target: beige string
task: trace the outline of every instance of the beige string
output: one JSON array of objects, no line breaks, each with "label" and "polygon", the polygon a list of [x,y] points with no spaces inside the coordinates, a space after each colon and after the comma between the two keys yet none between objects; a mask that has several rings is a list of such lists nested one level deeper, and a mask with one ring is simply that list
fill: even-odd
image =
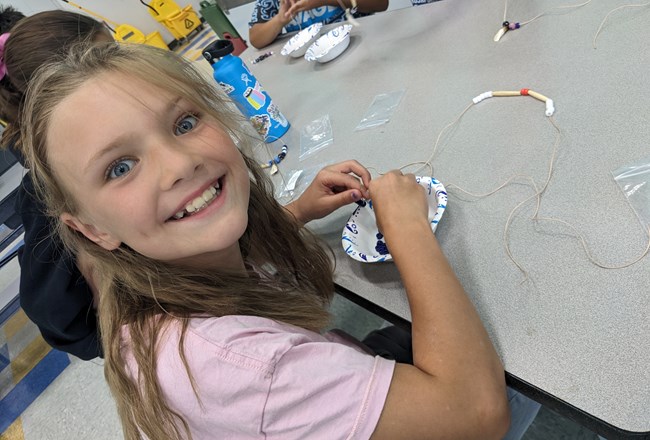
[{"label": "beige string", "polygon": [[[454,184],[446,185],[447,191],[456,190],[476,198],[481,198],[489,196],[514,183],[520,183],[518,179],[524,179],[530,181],[525,183],[533,189],[534,193],[516,205],[510,212],[504,227],[504,233],[503,237],[505,250],[508,257],[524,276],[523,283],[529,279],[528,273],[521,263],[519,263],[512,253],[508,238],[511,225],[516,212],[532,199],[536,199],[535,209],[530,221],[544,221],[560,223],[570,227],[578,238],[589,261],[596,266],[605,269],[620,269],[631,266],[645,257],[650,251],[650,230],[648,231],[649,237],[648,243],[642,254],[626,263],[618,265],[602,263],[594,258],[586,240],[576,227],[565,221],[560,219],[539,216],[542,196],[550,184],[562,134],[553,117],[547,117],[556,133],[549,162],[547,175],[543,185],[538,189],[537,185],[531,176],[518,174],[512,176],[495,189],[486,193],[476,194],[466,190]],[[472,103],[467,106],[453,121],[445,126],[438,135],[431,156],[425,161],[418,161],[407,164],[399,168],[401,170],[412,165],[423,165],[420,169],[428,167],[433,178],[433,167],[432,162],[444,133],[460,121],[467,111],[476,104]],[[493,96],[519,96],[520,92],[493,92]],[[548,98],[542,95],[528,90],[529,95],[543,101]],[[381,174],[375,167],[366,167],[370,170],[374,170]]]},{"label": "beige string", "polygon": [[343,0],[337,0],[340,6],[344,11],[346,19],[351,25],[356,26],[354,27],[360,26],[360,24],[353,16],[350,9],[355,9],[359,6],[358,5],[356,0],[351,0],[351,8],[350,7],[346,7],[342,1]]},{"label": "beige string", "polygon": [[605,17],[601,23],[593,39],[593,43],[592,44],[594,49],[596,49],[596,42],[599,35],[602,29],[610,15],[619,10],[626,8],[640,7],[644,7],[650,5],[650,1],[642,4],[633,4],[623,5],[616,8],[610,11]]},{"label": "beige string", "polygon": [[[528,20],[519,23],[520,27],[530,23],[545,15],[546,15],[555,10],[568,9],[576,9],[584,6],[590,3],[593,0],[588,0],[582,3],[573,5],[567,5],[554,7],[547,10]],[[504,34],[508,32],[509,28],[507,26],[503,26],[497,33],[494,38],[494,41],[499,41]],[[503,22],[507,21],[508,4],[509,0],[506,0],[504,7]]]},{"label": "beige string", "polygon": [[[554,7],[549,9],[526,21],[520,22],[520,26],[531,23],[533,21],[543,16],[548,14],[554,10],[559,9],[564,9],[579,8],[588,4],[593,0],[588,0],[582,3],[573,5],[566,5]],[[508,4],[509,0],[505,0],[503,19],[505,22],[507,19],[507,14]]]}]

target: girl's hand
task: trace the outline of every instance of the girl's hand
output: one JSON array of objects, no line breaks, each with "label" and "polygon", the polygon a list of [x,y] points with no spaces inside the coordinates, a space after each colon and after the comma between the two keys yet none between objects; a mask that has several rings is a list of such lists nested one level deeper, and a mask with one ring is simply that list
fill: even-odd
[{"label": "girl's hand", "polygon": [[380,177],[373,180],[369,186],[369,190],[377,220],[378,229],[390,240],[396,234],[422,227],[431,230],[428,221],[428,206],[424,188],[417,183],[413,174],[402,175],[401,171],[393,170]]},{"label": "girl's hand", "polygon": [[299,198],[285,207],[300,222],[304,224],[312,220],[324,217],[339,208],[353,202],[370,197],[367,188],[371,179],[369,171],[358,162],[353,159],[326,167],[321,170],[310,185]]}]

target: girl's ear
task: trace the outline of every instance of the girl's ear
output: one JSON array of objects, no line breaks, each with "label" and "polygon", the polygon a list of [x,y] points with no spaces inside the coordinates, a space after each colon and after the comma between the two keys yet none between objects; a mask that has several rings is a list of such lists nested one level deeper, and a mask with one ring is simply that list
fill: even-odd
[{"label": "girl's ear", "polygon": [[113,237],[109,233],[101,231],[93,225],[84,223],[78,218],[68,213],[63,213],[60,217],[61,221],[69,227],[81,233],[90,240],[105,249],[109,251],[115,250],[117,248],[121,245],[121,241]]}]

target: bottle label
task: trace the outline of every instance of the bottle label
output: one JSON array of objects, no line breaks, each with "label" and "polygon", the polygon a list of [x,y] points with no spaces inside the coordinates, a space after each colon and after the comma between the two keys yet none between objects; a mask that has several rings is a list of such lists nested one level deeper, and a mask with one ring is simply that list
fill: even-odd
[{"label": "bottle label", "polygon": [[235,103],[239,109],[249,120],[258,133],[268,142],[272,142],[282,137],[291,125],[273,102],[268,94],[244,64],[241,62],[239,69],[226,75],[225,70],[220,71],[221,75],[217,81],[223,90]]},{"label": "bottle label", "polygon": [[258,110],[264,106],[266,102],[266,97],[262,91],[260,91],[259,83],[256,82],[255,88],[248,87],[244,92],[244,96],[247,100],[250,105],[256,110]]}]

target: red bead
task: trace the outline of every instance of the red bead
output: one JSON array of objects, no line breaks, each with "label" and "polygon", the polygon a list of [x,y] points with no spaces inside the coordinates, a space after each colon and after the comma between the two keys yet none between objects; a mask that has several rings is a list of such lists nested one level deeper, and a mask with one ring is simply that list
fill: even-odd
[{"label": "red bead", "polygon": [[529,89],[521,89],[520,92],[521,95],[526,96],[529,94]]}]

